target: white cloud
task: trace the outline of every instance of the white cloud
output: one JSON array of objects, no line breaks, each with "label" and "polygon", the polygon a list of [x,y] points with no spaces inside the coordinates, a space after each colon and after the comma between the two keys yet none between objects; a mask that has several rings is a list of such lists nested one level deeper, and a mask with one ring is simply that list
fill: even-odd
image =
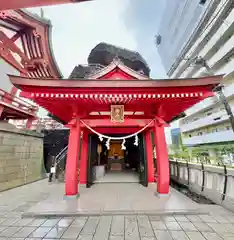
[{"label": "white cloud", "polygon": [[[56,59],[65,77],[68,77],[75,65],[82,63],[86,63],[87,58],[92,48],[97,44],[102,41],[134,50],[136,50],[137,43],[133,35],[125,26],[123,18],[125,7],[128,3],[128,0],[103,0],[101,1],[93,1],[85,3],[77,4],[58,5],[44,8],[45,17],[51,20],[53,27],[53,33],[52,37],[53,47]],[[30,10],[37,13],[41,12],[39,8],[30,9]]]}]

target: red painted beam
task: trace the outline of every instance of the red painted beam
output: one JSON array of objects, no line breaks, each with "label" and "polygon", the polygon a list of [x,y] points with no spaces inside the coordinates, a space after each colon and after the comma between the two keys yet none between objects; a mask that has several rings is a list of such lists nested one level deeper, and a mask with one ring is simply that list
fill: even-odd
[{"label": "red painted beam", "polygon": [[[114,123],[107,119],[102,119],[104,120],[84,120],[84,121],[88,126],[93,127],[118,127],[122,128],[129,127],[143,127],[149,123],[153,119],[149,120],[141,120],[131,119],[127,119],[122,123]],[[83,124],[80,125],[83,126]],[[153,127],[153,122],[152,125]]]},{"label": "red painted beam", "polygon": [[0,44],[0,57],[2,57],[2,59],[3,59],[12,66],[16,69],[20,71],[22,73],[26,74],[27,72],[16,60],[13,56],[9,49],[5,47],[5,46],[1,41]]},{"label": "red painted beam", "polygon": [[[145,115],[126,115],[124,118],[125,120],[130,119],[140,119],[138,120],[142,119],[143,120],[150,119],[150,120],[154,118],[154,116],[152,115],[147,115],[143,114]],[[86,116],[85,119],[88,120],[98,120],[111,119],[111,116],[109,115],[88,115],[90,116]]]},{"label": "red painted beam", "polygon": [[123,128],[119,127],[114,127],[116,128],[109,127],[106,127],[102,128],[94,128],[94,130],[95,130],[99,133],[106,135],[115,134],[127,135],[132,134],[140,130],[141,129],[140,127],[136,128],[138,127],[124,127],[126,128],[122,127]]},{"label": "red painted beam", "polygon": [[76,3],[87,1],[91,1],[89,0],[12,0],[8,1],[2,0],[4,1],[0,1],[0,11],[11,9],[18,9],[23,8],[36,7],[53,5],[60,4],[71,3],[78,2]]}]

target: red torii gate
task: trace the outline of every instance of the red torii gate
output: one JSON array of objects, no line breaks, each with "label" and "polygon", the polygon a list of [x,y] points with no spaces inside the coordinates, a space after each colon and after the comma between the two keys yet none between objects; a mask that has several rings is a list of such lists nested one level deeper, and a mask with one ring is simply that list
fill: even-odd
[{"label": "red torii gate", "polygon": [[[70,129],[70,133],[66,169],[66,196],[73,196],[78,194],[78,180],[77,175],[81,128],[84,130],[85,145],[81,148],[86,150],[82,154],[80,168],[80,180],[84,181],[87,164],[87,151],[88,147],[87,138],[87,131],[82,123],[82,121],[98,131],[100,133],[108,133],[112,134],[118,132],[120,127],[122,134],[133,132],[146,125],[154,118],[154,122],[149,128],[154,130],[157,159],[157,169],[158,173],[157,192],[160,194],[167,194],[169,190],[169,165],[167,147],[164,130],[165,124],[193,105],[205,99],[214,95],[212,89],[221,82],[223,76],[212,76],[193,79],[175,79],[153,80],[130,69],[125,66],[120,62],[113,62],[108,66],[87,79],[66,80],[58,79],[39,79],[14,76],[10,76],[10,80],[14,85],[22,90],[22,96],[30,99],[46,109],[54,115],[66,122]],[[110,115],[92,115],[89,113],[98,112],[105,112],[110,111],[111,104],[120,104],[124,105],[125,111],[138,112],[142,112],[142,115],[137,115],[126,116],[125,123],[111,123],[110,119]],[[153,159],[149,132],[145,132],[148,171],[150,177],[152,178],[153,171]]]}]

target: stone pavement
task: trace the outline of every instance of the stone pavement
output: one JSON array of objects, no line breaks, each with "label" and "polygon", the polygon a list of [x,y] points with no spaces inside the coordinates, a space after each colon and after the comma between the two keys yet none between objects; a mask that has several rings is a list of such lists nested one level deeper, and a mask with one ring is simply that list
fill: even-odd
[{"label": "stone pavement", "polygon": [[120,172],[109,172],[107,173],[103,176],[99,178],[94,182],[96,183],[139,183],[139,174],[136,172],[129,170],[131,171],[124,170],[126,171]]},{"label": "stone pavement", "polygon": [[130,214],[155,213],[159,214],[166,213],[202,213],[207,212],[207,205],[202,205],[198,204],[179,192],[172,188],[169,195],[161,197],[155,196],[156,188],[156,184],[150,184],[147,189],[138,183],[108,183],[94,184],[91,188],[87,188],[84,186],[79,186],[80,198],[73,200],[64,201],[64,184],[57,184],[55,183],[49,186],[47,182],[42,181],[38,187],[39,188],[47,187],[49,192],[45,199],[40,201],[36,204],[32,205],[23,215],[28,217],[43,216],[58,216],[91,215],[100,215],[114,213]]},{"label": "stone pavement", "polygon": [[27,239],[29,240],[44,239],[91,240],[176,240],[229,240],[234,239],[234,216],[232,215],[221,216],[199,215],[169,215],[165,216],[129,215],[125,216],[121,215],[115,215],[113,216],[96,216],[72,218],[40,219],[36,219],[30,218],[24,219],[8,217],[7,216],[0,218],[0,240],[6,239],[19,240]]},{"label": "stone pavement", "polygon": [[[50,196],[51,187],[45,180],[1,193],[0,194],[0,240],[10,239],[14,240],[33,239],[45,239],[50,240],[54,239],[81,240],[171,240],[181,240],[185,239],[190,240],[234,240],[234,214],[218,206],[211,206],[207,205],[210,214],[170,214],[166,213],[162,215],[157,215],[153,213],[149,214],[118,214],[118,212],[104,215],[93,216],[89,216],[49,218],[45,217],[39,218],[21,218],[23,213],[33,206],[39,204]],[[122,197],[121,201],[126,200]]]}]

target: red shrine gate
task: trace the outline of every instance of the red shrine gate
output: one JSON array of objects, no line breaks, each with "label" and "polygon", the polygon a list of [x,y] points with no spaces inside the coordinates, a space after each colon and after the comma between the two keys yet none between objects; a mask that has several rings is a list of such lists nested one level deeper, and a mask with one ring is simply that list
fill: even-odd
[{"label": "red shrine gate", "polygon": [[[65,122],[70,129],[68,152],[66,165],[65,184],[65,191],[67,196],[76,196],[78,193],[78,175],[77,173],[79,165],[79,183],[86,183],[88,151],[88,136],[90,132],[85,125],[102,134],[131,134],[139,130],[144,127],[152,121],[150,125],[143,133],[146,145],[144,150],[146,150],[148,181],[153,183],[154,179],[154,173],[152,143],[150,135],[153,130],[154,134],[154,143],[156,147],[157,159],[157,193],[166,195],[169,191],[169,166],[167,146],[165,137],[164,128],[175,117],[188,108],[202,100],[213,95],[212,89],[221,82],[222,76],[205,77],[196,79],[185,79],[153,80],[127,67],[120,60],[114,60],[110,65],[86,79],[67,80],[57,79],[45,79],[10,76],[10,80],[14,85],[22,90],[21,96],[32,100]],[[110,111],[111,105],[124,105],[124,111],[133,113],[130,115],[125,115],[123,123],[115,123],[110,121],[110,114],[99,114]],[[82,150],[80,163],[78,166],[78,159],[80,148],[81,130],[83,133]]]}]

